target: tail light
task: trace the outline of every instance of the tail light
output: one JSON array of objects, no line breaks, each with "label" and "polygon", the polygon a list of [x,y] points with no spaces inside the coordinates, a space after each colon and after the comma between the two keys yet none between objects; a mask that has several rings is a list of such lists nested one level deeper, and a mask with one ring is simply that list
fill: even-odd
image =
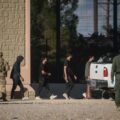
[{"label": "tail light", "polygon": [[104,69],[103,73],[104,77],[108,77],[108,70],[105,66]]}]

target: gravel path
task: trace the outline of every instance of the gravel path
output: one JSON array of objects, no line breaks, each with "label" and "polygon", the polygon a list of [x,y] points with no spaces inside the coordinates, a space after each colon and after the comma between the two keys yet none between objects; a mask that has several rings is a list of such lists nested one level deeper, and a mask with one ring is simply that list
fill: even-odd
[{"label": "gravel path", "polygon": [[39,101],[34,101],[23,103],[21,104],[20,102],[16,104],[14,104],[14,102],[10,104],[0,104],[0,120],[120,120],[120,111],[117,111],[115,106],[114,101],[108,100],[69,100],[52,100],[54,101],[48,100],[41,100]]}]

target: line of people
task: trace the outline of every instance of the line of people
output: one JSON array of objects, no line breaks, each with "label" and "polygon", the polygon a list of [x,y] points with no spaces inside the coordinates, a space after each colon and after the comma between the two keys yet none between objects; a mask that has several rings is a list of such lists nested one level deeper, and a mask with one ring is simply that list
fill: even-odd
[{"label": "line of people", "polygon": [[[70,95],[72,90],[74,86],[74,81],[78,80],[77,79],[77,77],[74,73],[71,66],[72,54],[67,54],[66,58],[64,62],[63,73],[65,74],[63,75],[65,82],[66,86],[65,90],[63,94],[63,97],[66,99],[70,99],[71,97]],[[47,58],[43,58],[41,63],[40,70],[39,86],[39,91],[37,95],[36,93],[36,99],[41,99],[40,96],[41,91],[44,86],[48,92],[48,95],[50,99],[54,99],[57,98],[57,95],[53,95],[50,89],[49,84],[49,76],[51,76],[51,73],[47,72],[45,68],[45,66],[47,63]],[[89,75],[90,63],[94,60],[94,56],[90,56],[90,57],[87,63],[86,64],[85,73],[86,79],[88,82],[87,88],[85,93],[83,93],[83,97],[87,99],[90,99],[91,97],[91,93],[89,83]]]},{"label": "line of people", "polygon": [[[70,97],[70,94],[73,88],[74,84],[73,79],[77,80],[76,74],[75,76],[70,66],[70,62],[72,58],[72,55],[70,54],[68,54],[65,60],[64,65],[64,79],[66,83],[66,88],[63,94],[63,96],[67,99],[71,98]],[[47,72],[45,68],[45,66],[47,63],[47,58],[43,58],[41,64],[40,68],[40,72],[39,87],[39,92],[36,96],[36,99],[40,99],[40,96],[39,96],[43,87],[45,87],[47,89],[49,98],[51,99],[55,99],[57,96],[58,95],[53,95],[51,92],[49,85],[49,79],[48,79],[51,74],[52,73]]]},{"label": "line of people", "polygon": [[[77,80],[77,76],[76,76],[71,68],[71,61],[73,56],[71,55],[73,54],[67,54],[66,58],[64,62],[64,68],[63,66],[64,70],[63,68],[64,74],[64,79],[66,83],[66,88],[63,94],[63,98],[64,96],[67,100],[68,99],[70,98],[70,94],[74,86],[74,80]],[[48,95],[50,99],[53,99],[57,97],[57,95],[53,95],[50,89],[49,84],[49,78],[51,75],[51,73],[47,71],[46,71],[45,67],[47,63],[47,58],[45,57],[46,58],[42,58],[40,66],[40,70],[39,85],[39,92],[37,92],[36,97],[36,99],[40,99],[40,96],[39,96],[41,92],[43,87],[45,87],[48,92]],[[22,97],[24,98],[24,94],[25,90],[23,85],[21,81],[21,80],[24,81],[24,79],[21,74],[20,71],[20,67],[21,69],[20,65],[24,58],[22,57],[24,56],[18,56],[16,61],[13,66],[11,73],[10,78],[13,79],[13,84],[11,92],[11,99],[15,98],[14,97],[14,92],[18,84],[22,93]],[[90,83],[90,78],[89,73],[91,61],[92,63],[94,59],[94,56],[90,56],[86,64],[85,69],[85,76],[87,83],[87,88],[85,93],[83,93],[83,97],[89,99],[91,98],[91,91],[89,83]],[[2,63],[4,63],[2,56],[3,56],[1,52],[1,63],[0,61],[1,65],[3,65],[0,67],[1,70],[0,71],[3,73],[7,73],[4,71],[9,71],[6,69],[4,67],[6,66]],[[3,67],[5,69],[2,71],[2,66],[5,66]],[[3,92],[3,96],[5,96],[5,92]],[[6,87],[1,88],[0,86],[1,90],[2,89]],[[5,97],[3,97],[4,99],[5,101]],[[4,79],[3,81],[5,81]]]},{"label": "line of people", "polygon": [[[68,54],[64,62],[64,79],[66,83],[66,88],[63,94],[63,98],[64,96],[67,100],[68,99],[70,98],[70,94],[74,86],[74,80],[77,80],[77,76],[76,76],[71,68],[71,63],[70,63],[73,56],[71,55],[73,54]],[[18,56],[16,61],[13,66],[11,73],[10,78],[13,79],[13,84],[11,92],[11,99],[15,98],[14,97],[14,92],[17,86],[19,86],[22,93],[22,97],[24,100],[24,93],[26,89],[24,87],[22,81],[24,81],[24,79],[21,74],[21,69],[20,65],[24,58],[23,56]],[[115,75],[115,101],[116,105],[120,110],[120,49],[118,55],[114,57],[112,67],[111,77],[112,83]],[[36,93],[36,99],[40,99],[40,94],[42,90],[43,86],[44,87],[47,89],[49,98],[52,99],[58,98],[57,97],[57,95],[53,95],[50,89],[49,84],[49,76],[51,76],[51,73],[50,73],[45,70],[45,66],[47,63],[47,58],[43,58],[41,63],[40,70],[39,87],[39,91],[37,95]],[[0,92],[2,96],[3,101],[7,101],[6,96],[6,82],[7,72],[10,68],[8,64],[3,58],[3,54],[4,53],[0,52]],[[90,65],[93,60],[94,60],[94,56],[90,56],[89,59],[86,64],[85,69],[85,77],[87,82],[87,86],[86,91],[87,92],[83,93],[84,98],[90,99],[91,98],[91,94],[90,81],[90,74],[89,76],[90,70]]]},{"label": "line of people", "polygon": [[[74,86],[74,80],[77,80],[77,76],[74,73],[71,67],[72,54],[67,54],[66,58],[64,62],[63,72],[64,74],[64,78],[66,86],[65,90],[63,94],[63,97],[66,99],[71,99],[70,94]],[[26,90],[23,85],[22,81],[24,81],[24,79],[21,74],[21,68],[20,66],[24,58],[23,56],[18,56],[15,63],[14,63],[13,67],[11,71],[10,77],[13,81],[13,83],[11,93],[11,99],[14,99],[14,95],[16,87],[19,86],[20,88],[20,90],[22,94],[22,98],[23,100],[25,99],[24,94],[24,93]],[[48,95],[48,96],[50,99],[54,99],[57,98],[57,95],[53,95],[49,86],[49,78],[51,75],[51,73],[46,70],[45,67],[48,61],[46,57],[42,58],[40,66],[40,70],[39,85],[39,89],[37,93],[36,91],[36,98],[37,100],[40,99],[40,94],[44,86],[46,88]],[[86,64],[85,74],[87,82],[88,81],[89,81],[89,73],[90,63],[95,59],[93,58],[95,57],[91,56]],[[83,93],[83,97],[88,99],[91,98],[91,94],[90,89],[89,82],[88,83],[86,93]],[[6,101],[5,88],[5,83],[4,86],[4,91],[1,90],[0,91],[2,91],[2,93],[4,93],[2,98],[3,98],[4,101]],[[6,71],[8,71],[7,68]],[[6,79],[2,80],[5,81],[5,80]],[[1,89],[1,85],[0,87]]]}]

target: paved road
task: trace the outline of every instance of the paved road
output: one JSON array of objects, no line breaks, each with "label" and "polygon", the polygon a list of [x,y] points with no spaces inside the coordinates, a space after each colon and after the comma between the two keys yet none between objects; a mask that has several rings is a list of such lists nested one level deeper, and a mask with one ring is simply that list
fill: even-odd
[{"label": "paved road", "polygon": [[57,99],[59,100],[43,100],[35,101],[37,100],[31,101],[12,101],[5,104],[2,104],[2,102],[0,102],[0,120],[120,120],[120,111],[117,111],[115,106],[114,101],[108,100],[63,100]]}]

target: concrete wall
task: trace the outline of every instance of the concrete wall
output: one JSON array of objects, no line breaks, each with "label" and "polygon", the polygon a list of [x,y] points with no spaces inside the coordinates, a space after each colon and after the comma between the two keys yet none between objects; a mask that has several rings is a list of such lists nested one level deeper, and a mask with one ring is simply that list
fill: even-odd
[{"label": "concrete wall", "polygon": [[[3,57],[7,62],[8,60],[9,64],[11,67],[12,69],[12,66],[16,60],[16,58],[18,55],[22,55],[25,58],[23,63],[22,64],[22,76],[23,76],[25,80],[24,84],[30,84],[30,0],[0,0],[0,51],[4,52],[3,53]],[[12,83],[9,79],[10,72],[9,70],[7,80],[7,84],[12,84]]]},{"label": "concrete wall", "polygon": [[0,0],[0,51],[2,51],[4,55],[4,57],[9,63],[11,66],[15,62],[16,58],[18,55],[22,55],[25,56],[25,0]]}]

